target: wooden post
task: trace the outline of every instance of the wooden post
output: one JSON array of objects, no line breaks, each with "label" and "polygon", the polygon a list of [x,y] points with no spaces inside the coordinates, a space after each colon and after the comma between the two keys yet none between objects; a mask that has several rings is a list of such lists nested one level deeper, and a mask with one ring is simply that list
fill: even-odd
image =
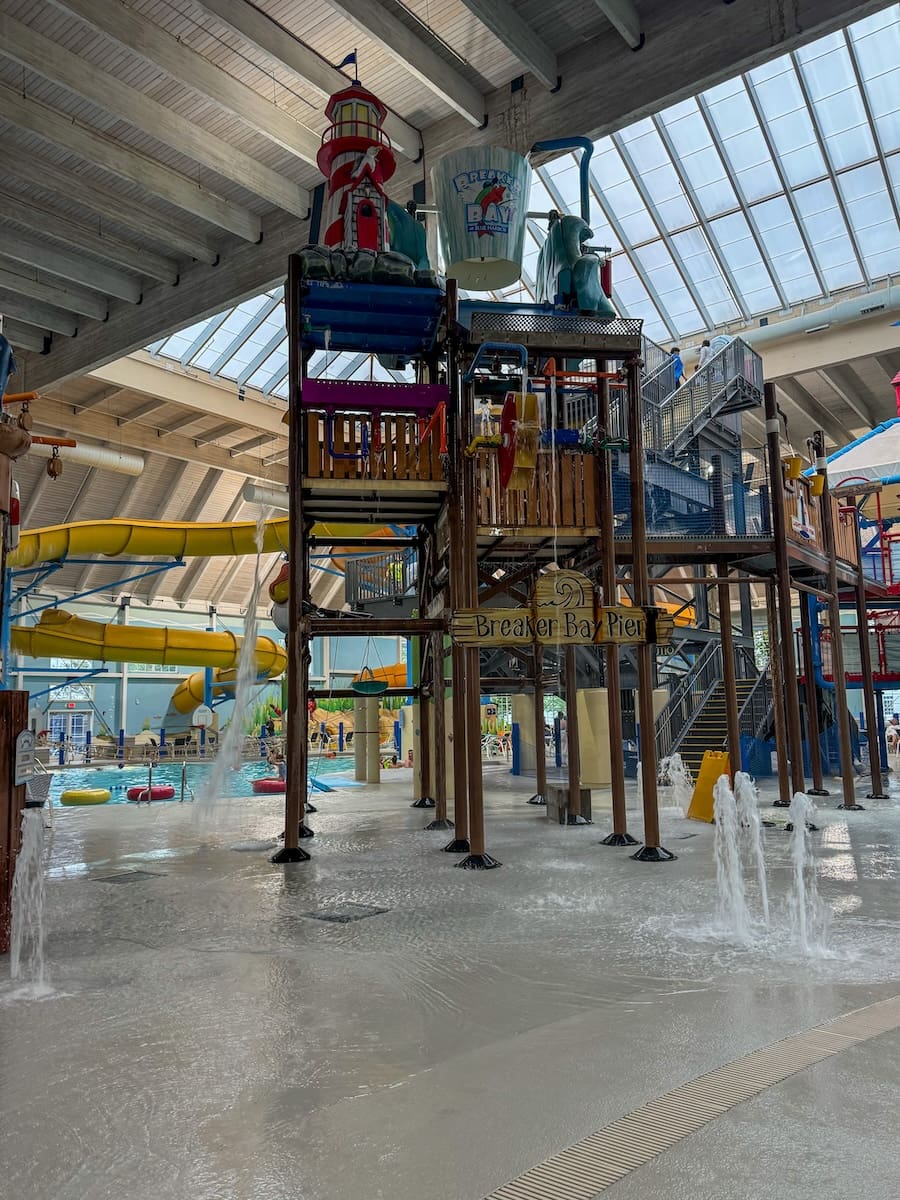
[{"label": "wooden post", "polygon": [[[767,443],[767,457],[770,480],[772,531],[775,551],[776,585],[778,591],[779,639],[770,644],[770,656],[780,649],[784,688],[786,727],[790,759],[791,787],[794,792],[803,792],[805,785],[802,749],[802,735],[798,689],[796,685],[797,672],[792,615],[792,591],[787,539],[783,479],[780,451],[779,431],[780,427],[774,384],[767,383],[764,390]],[[784,800],[775,801],[776,806],[784,806]]]},{"label": "wooden post", "polygon": [[535,758],[536,774],[536,792],[527,803],[538,805],[546,805],[547,779],[545,733],[543,675],[544,647],[535,641],[533,648],[534,662],[533,690]]},{"label": "wooden post", "polygon": [[847,811],[860,811],[863,807],[856,800],[849,711],[848,707],[840,612],[839,589],[835,551],[832,503],[827,481],[827,461],[822,430],[816,430],[813,436],[817,471],[825,478],[820,504],[824,549],[828,563],[828,583],[829,591],[828,606],[831,631],[832,665],[835,694],[836,719],[838,726],[842,788],[843,799],[838,808]]},{"label": "wooden post", "polygon": [[445,678],[443,633],[431,633],[432,676],[434,749],[433,762],[435,811],[433,821],[425,828],[430,829],[453,829],[453,822],[447,817],[446,769],[446,727]]},{"label": "wooden post", "polygon": [[[638,704],[641,739],[641,771],[644,825],[644,844],[632,857],[637,860],[657,862],[673,860],[676,856],[659,845],[659,826],[653,685],[655,647],[644,642],[636,647],[638,675]],[[647,556],[646,503],[644,477],[644,454],[642,442],[642,407],[639,362],[630,362],[627,366],[627,387],[632,553],[632,573],[635,606],[647,608],[650,602],[650,586]]]},{"label": "wooden post", "polygon": [[818,713],[819,692],[815,677],[813,658],[809,597],[802,596],[800,602],[800,625],[804,672],[807,721],[807,742],[809,750],[813,786],[809,791],[809,795],[824,796],[830,794],[824,787],[820,737],[819,712]]},{"label": "wooden post", "polygon": [[15,741],[18,733],[28,727],[28,692],[7,690],[0,692],[0,954],[8,953],[10,943],[11,899],[16,857],[20,847],[22,813],[25,801],[25,785],[14,786],[14,765]]},{"label": "wooden post", "polygon": [[[637,845],[637,840],[627,831],[626,795],[619,647],[610,643],[604,650],[607,698],[612,812],[612,832],[601,840],[601,844],[616,846]],[[597,503],[599,511],[602,592],[604,605],[613,607],[617,602],[615,551],[615,515],[610,451],[596,445],[594,451],[597,476]],[[611,436],[609,380],[603,379],[599,381],[597,434],[599,440]],[[597,360],[597,371],[605,371],[607,365],[605,360]]]},{"label": "wooden post", "polygon": [[421,807],[434,807],[434,791],[431,734],[432,712],[429,687],[420,693],[418,704],[413,706],[413,711],[418,710],[419,743],[414,752],[418,757],[420,794],[415,803]]},{"label": "wooden post", "polygon": [[[717,585],[718,602],[723,670],[723,683],[725,698],[727,730],[732,783],[736,774],[742,767],[739,714],[736,681],[730,588],[726,581]],[[717,576],[724,581],[729,573],[721,567],[717,567]]]},{"label": "wooden post", "polygon": [[[450,391],[447,414],[450,457],[448,497],[448,534],[449,597],[451,610],[456,611],[468,603],[466,584],[466,559],[463,543],[463,506],[466,501],[461,468],[465,444],[464,435],[462,384],[459,371],[458,350],[452,339],[448,351],[448,380]],[[469,829],[466,682],[466,657],[464,648],[454,643],[451,651],[452,713],[452,738],[455,836],[443,849],[449,853],[466,853],[470,850]],[[457,316],[457,293],[455,280],[449,279],[447,283],[447,323],[452,329]]]},{"label": "wooden post", "polygon": [[[858,512],[853,516],[857,558],[856,609],[861,659],[863,693],[872,786],[867,798],[884,799],[888,796],[884,790],[881,769],[880,747],[871,652],[868,627],[866,587]],[[847,499],[848,506],[856,507],[855,496]]]},{"label": "wooden post", "polygon": [[380,707],[378,697],[374,696],[365,698],[365,717],[367,733],[366,746],[366,784],[380,784],[381,765],[380,760]]},{"label": "wooden post", "polygon": [[309,620],[302,615],[302,604],[309,596],[309,577],[302,489],[304,449],[303,441],[304,425],[300,403],[303,371],[300,292],[300,260],[296,254],[289,257],[285,297],[288,334],[289,395],[289,613],[287,658],[288,696],[287,728],[285,741],[287,772],[285,811],[284,847],[271,857],[273,863],[307,861],[311,856],[299,846],[299,839],[304,833],[312,835],[304,823],[308,770],[308,736],[307,707],[309,660]]},{"label": "wooden post", "polygon": [[359,782],[366,782],[366,755],[367,737],[366,706],[365,701],[361,696],[353,700],[354,726],[353,746],[354,750],[354,781]]},{"label": "wooden post", "polygon": [[779,800],[775,802],[778,807],[789,807],[791,799],[791,788],[789,770],[789,747],[787,735],[784,693],[784,679],[781,657],[776,653],[779,634],[779,624],[777,614],[776,588],[773,581],[767,581],[766,586],[767,611],[769,642],[769,667],[772,685],[777,771],[779,790]]},{"label": "wooden post", "polygon": [[592,822],[583,817],[581,799],[581,760],[577,703],[577,667],[575,646],[566,644],[565,649],[567,746],[568,788],[569,792],[568,803],[567,824],[579,825]]}]

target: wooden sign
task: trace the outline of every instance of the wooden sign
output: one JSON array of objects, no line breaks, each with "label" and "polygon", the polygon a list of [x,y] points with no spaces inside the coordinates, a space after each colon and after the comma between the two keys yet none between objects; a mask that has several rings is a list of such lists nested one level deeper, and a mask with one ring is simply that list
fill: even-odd
[{"label": "wooden sign", "polygon": [[460,645],[583,644],[634,644],[669,642],[675,629],[673,617],[655,610],[623,606],[602,607],[598,602],[593,583],[585,576],[575,571],[556,571],[543,575],[536,585],[529,605],[515,608],[483,608],[457,611],[451,622],[451,636]]}]

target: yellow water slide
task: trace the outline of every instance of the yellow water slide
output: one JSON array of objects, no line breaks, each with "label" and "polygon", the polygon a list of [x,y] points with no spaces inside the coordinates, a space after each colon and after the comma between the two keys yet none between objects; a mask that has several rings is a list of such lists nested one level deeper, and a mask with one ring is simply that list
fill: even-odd
[{"label": "yellow water slide", "polygon": [[[63,561],[69,556],[101,555],[111,557],[135,555],[141,557],[156,556],[177,558],[246,555],[256,554],[256,523],[252,521],[212,523],[137,521],[122,519],[113,519],[106,521],[87,521],[22,531],[18,547],[8,556],[8,566],[15,568],[29,567],[41,562]],[[390,536],[392,530],[363,523],[315,525],[310,533],[315,537],[340,537],[349,540],[374,534]],[[288,517],[279,517],[264,522],[262,553],[288,552]]]},{"label": "yellow water slide", "polygon": [[[139,662],[151,664],[210,667],[214,669],[213,686],[220,693],[234,683],[243,639],[229,632],[209,632],[167,628],[148,628],[91,621],[60,609],[43,611],[39,624],[32,627],[14,626],[11,631],[12,649],[30,657],[65,657],[104,662]],[[258,680],[274,678],[284,673],[287,659],[284,648],[268,637],[259,636],[256,643],[256,667]],[[170,702],[179,713],[188,713],[203,701],[204,671],[197,671],[179,684]]]},{"label": "yellow water slide", "polygon": [[[107,521],[87,521],[23,531],[17,548],[8,556],[8,566],[16,568],[30,567],[39,562],[63,561],[70,556],[102,555],[107,557],[130,556],[156,556],[178,558],[248,555],[257,553],[255,522],[207,523],[139,521],[112,519]],[[280,517],[265,522],[262,552],[288,551],[288,517]],[[357,535],[366,526],[348,526],[349,536]]]}]

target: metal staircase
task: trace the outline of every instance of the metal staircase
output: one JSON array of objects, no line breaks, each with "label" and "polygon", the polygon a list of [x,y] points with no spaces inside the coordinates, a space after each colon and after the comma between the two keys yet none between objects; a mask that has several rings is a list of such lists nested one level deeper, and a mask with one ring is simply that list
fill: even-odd
[{"label": "metal staircase", "polygon": [[[677,752],[695,776],[706,750],[723,750],[728,736],[723,675],[722,649],[720,642],[709,642],[696,660],[690,672],[679,681],[656,721],[657,750],[660,759]],[[739,677],[736,681],[741,735],[764,737],[771,720],[772,703],[771,684],[768,669],[757,671],[752,655],[746,648],[737,648]]]},{"label": "metal staircase", "polygon": [[758,406],[763,401],[763,374],[761,357],[740,338],[735,338],[679,388],[665,389],[674,383],[671,366],[662,368],[647,377],[642,392],[644,403],[644,441],[646,448],[673,460],[683,457],[705,426],[721,417]]}]

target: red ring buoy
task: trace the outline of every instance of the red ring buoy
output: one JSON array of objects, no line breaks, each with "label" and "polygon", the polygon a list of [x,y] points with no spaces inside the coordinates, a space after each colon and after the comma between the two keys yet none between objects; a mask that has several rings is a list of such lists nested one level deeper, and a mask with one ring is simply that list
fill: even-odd
[{"label": "red ring buoy", "polygon": [[175,797],[175,788],[170,785],[154,785],[149,789],[145,787],[134,787],[128,788],[126,793],[128,801],[147,802],[158,800],[168,800]]},{"label": "red ring buoy", "polygon": [[280,778],[270,777],[257,779],[252,781],[251,785],[253,793],[258,794],[283,794],[286,789],[286,782]]}]

